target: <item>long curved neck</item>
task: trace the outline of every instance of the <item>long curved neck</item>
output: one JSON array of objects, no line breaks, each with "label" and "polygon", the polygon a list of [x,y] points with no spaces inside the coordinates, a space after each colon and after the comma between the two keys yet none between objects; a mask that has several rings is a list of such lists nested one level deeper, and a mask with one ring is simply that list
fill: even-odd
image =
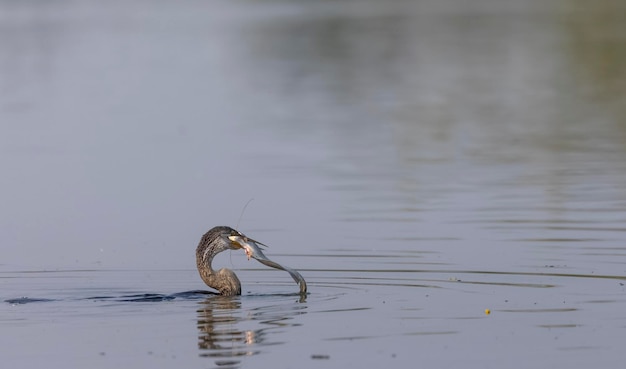
[{"label": "long curved neck", "polygon": [[221,269],[217,271],[213,270],[211,264],[214,257],[218,251],[215,244],[212,243],[203,247],[201,246],[198,247],[196,253],[197,268],[202,279],[206,285],[219,291],[221,295],[232,296],[241,294],[241,284],[235,273],[227,269]]},{"label": "long curved neck", "polygon": [[213,259],[217,252],[216,247],[214,243],[206,244],[201,243],[196,250],[196,256],[197,266],[198,270],[206,270],[208,274],[213,274],[214,272],[211,265]]}]

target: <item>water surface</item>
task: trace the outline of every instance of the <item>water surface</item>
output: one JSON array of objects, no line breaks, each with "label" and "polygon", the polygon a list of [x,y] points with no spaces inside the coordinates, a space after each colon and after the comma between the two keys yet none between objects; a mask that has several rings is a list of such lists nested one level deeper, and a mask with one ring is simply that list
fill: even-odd
[{"label": "water surface", "polygon": [[[5,367],[132,367],[416,367],[621,367],[626,326],[626,150],[624,7],[619,1],[583,2],[486,1],[294,2],[289,1],[77,2],[59,0],[47,3],[0,1],[0,204],[0,301],[0,356]],[[304,299],[288,274],[247,260],[242,252],[221,254],[214,264],[236,270],[243,284],[243,296],[231,298],[210,295],[195,271],[194,249],[201,235],[214,225],[230,225],[270,246],[266,256],[301,272],[310,288]],[[240,219],[241,210],[250,198],[254,199]]]}]

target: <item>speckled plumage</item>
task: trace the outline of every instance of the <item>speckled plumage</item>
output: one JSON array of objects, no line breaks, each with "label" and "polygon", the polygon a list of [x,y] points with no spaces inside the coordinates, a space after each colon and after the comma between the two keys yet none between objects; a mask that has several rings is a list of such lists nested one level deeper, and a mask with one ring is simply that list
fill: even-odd
[{"label": "speckled plumage", "polygon": [[213,270],[211,264],[214,257],[219,253],[225,250],[233,248],[227,236],[241,234],[229,226],[218,226],[213,228],[203,235],[196,249],[196,258],[198,271],[202,279],[208,286],[217,290],[221,295],[230,296],[241,295],[241,284],[235,273],[231,270],[224,268],[217,271]]}]

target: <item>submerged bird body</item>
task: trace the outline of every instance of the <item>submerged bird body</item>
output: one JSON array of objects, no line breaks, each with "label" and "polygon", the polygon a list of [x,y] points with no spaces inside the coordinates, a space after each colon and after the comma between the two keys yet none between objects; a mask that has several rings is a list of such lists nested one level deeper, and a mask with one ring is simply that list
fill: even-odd
[{"label": "submerged bird body", "polygon": [[219,253],[228,249],[233,250],[244,249],[248,258],[252,257],[264,264],[271,267],[287,271],[300,286],[300,294],[306,294],[307,288],[306,282],[298,272],[290,268],[284,267],[268,259],[261,251],[259,245],[266,246],[261,243],[247,237],[241,233],[230,227],[224,226],[219,226],[213,228],[203,235],[197,247],[196,254],[197,268],[202,279],[208,286],[218,290],[221,295],[232,296],[241,294],[241,284],[235,273],[231,270],[225,268],[215,271],[211,265],[213,258]]}]

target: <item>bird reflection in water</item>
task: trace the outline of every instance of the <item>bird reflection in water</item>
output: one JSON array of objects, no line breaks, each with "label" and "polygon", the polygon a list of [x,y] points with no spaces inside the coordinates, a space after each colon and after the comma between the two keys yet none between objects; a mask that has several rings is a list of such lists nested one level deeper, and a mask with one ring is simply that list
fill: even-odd
[{"label": "bird reflection in water", "polygon": [[262,342],[263,332],[259,331],[243,330],[238,329],[238,323],[240,319],[236,315],[241,307],[241,300],[220,296],[214,296],[202,302],[198,311],[198,323],[199,337],[198,346],[201,351],[200,356],[219,359],[215,364],[225,367],[236,367],[240,362],[237,360],[227,360],[243,356],[249,356],[259,353],[251,348],[254,344]]},{"label": "bird reflection in water", "polygon": [[[241,298],[216,295],[208,298],[199,304],[197,325],[199,333],[198,347],[200,351],[200,356],[215,359],[215,364],[222,368],[236,368],[240,366],[242,358],[255,355],[261,352],[262,346],[281,344],[276,338],[275,334],[283,335],[285,331],[277,328],[294,327],[301,325],[292,321],[294,317],[306,313],[306,305],[302,299],[296,305],[288,294],[290,303],[284,304],[286,296],[280,295],[268,296],[272,303],[250,308],[243,312]],[[263,327],[256,329],[241,329],[242,323],[251,326]],[[277,298],[282,302],[276,303]]]}]

